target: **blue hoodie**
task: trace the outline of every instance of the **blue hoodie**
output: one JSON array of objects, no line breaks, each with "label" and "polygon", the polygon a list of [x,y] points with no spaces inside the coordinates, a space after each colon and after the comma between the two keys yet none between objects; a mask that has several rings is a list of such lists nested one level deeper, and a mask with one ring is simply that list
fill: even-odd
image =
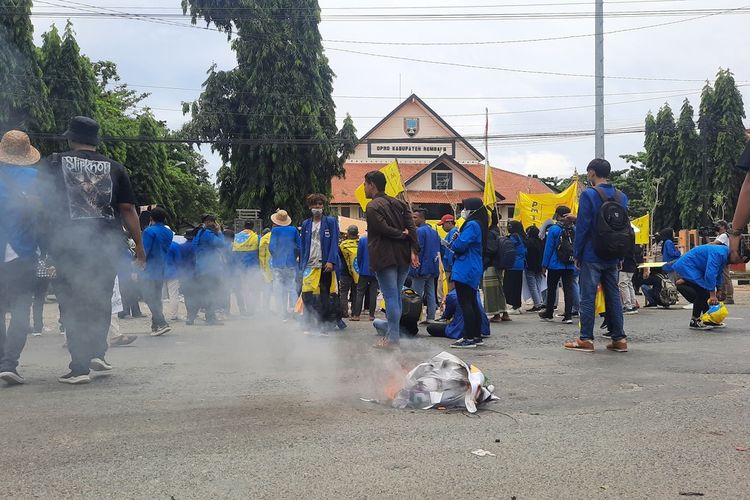
[{"label": "blue hoodie", "polygon": [[662,269],[668,273],[674,271],[683,279],[710,291],[715,290],[723,284],[723,271],[728,262],[730,251],[729,247],[722,245],[713,245],[709,244],[695,247],[675,262],[666,264]]},{"label": "blue hoodie", "polygon": [[682,254],[676,247],[672,240],[667,240],[663,243],[662,250],[662,256],[663,262],[670,262],[680,258]]},{"label": "blue hoodie", "polygon": [[296,268],[299,248],[301,245],[299,233],[295,227],[287,226],[277,226],[272,229],[269,245],[269,251],[272,257],[271,264],[271,269]]},{"label": "blue hoodie", "polygon": [[175,241],[172,241],[166,257],[166,263],[164,279],[167,280],[176,280],[180,278],[180,269],[182,265],[181,260],[181,245]]},{"label": "blue hoodie", "polygon": [[420,267],[415,269],[410,267],[409,275],[413,277],[439,276],[440,272],[439,264],[441,244],[440,237],[436,230],[425,223],[417,228],[417,236],[420,248],[420,252],[419,256],[420,262]]},{"label": "blue hoodie", "polygon": [[573,263],[562,264],[557,255],[557,251],[563,232],[563,228],[556,224],[549,228],[545,242],[543,261],[543,267],[552,270],[573,270],[575,266]]},{"label": "blue hoodie", "polygon": [[511,234],[509,237],[514,244],[516,251],[516,258],[513,265],[511,269],[513,271],[522,271],[525,269],[527,248],[522,239],[518,234]]},{"label": "blue hoodie", "polygon": [[483,250],[482,233],[481,227],[477,221],[472,220],[464,224],[457,239],[453,241],[451,248],[455,254],[455,258],[451,278],[454,281],[459,282],[478,290],[483,274],[483,265],[482,254]]},{"label": "blue hoodie", "polygon": [[146,265],[143,274],[144,279],[152,281],[163,281],[165,278],[165,273],[167,257],[173,239],[174,233],[161,222],[156,222],[145,229],[142,236],[144,249],[146,256]]},{"label": "blue hoodie", "polygon": [[[583,191],[580,196],[578,213],[575,231],[574,256],[577,261],[584,263],[592,263],[612,265],[618,263],[617,259],[606,261],[597,256],[593,247],[593,241],[596,236],[596,224],[600,208],[603,203],[597,191],[592,188]],[[609,184],[601,184],[597,187],[603,188],[606,194],[611,197],[614,197],[616,189]],[[628,205],[628,201],[627,197],[623,192],[622,197],[623,206],[627,209]]]},{"label": "blue hoodie", "polygon": [[361,237],[358,244],[358,249],[356,258],[360,276],[373,277],[374,273],[371,271],[369,263],[368,240],[367,235]]},{"label": "blue hoodie", "polygon": [[[464,324],[463,313],[460,307],[458,307],[457,293],[454,289],[447,294],[445,308],[442,319],[447,320],[451,320],[446,327],[445,334],[447,338],[458,339],[463,337]],[[490,337],[490,324],[479,296],[479,292],[477,292],[477,299],[481,313],[481,337]]]},{"label": "blue hoodie", "polygon": [[222,255],[226,248],[224,235],[205,228],[201,228],[198,232],[192,242],[195,255],[196,269],[196,275],[199,276],[209,274],[219,276],[224,272],[222,260]]},{"label": "blue hoodie", "polygon": [[0,163],[0,211],[3,215],[4,220],[0,227],[0,262],[4,262],[7,246],[20,258],[29,258],[35,255],[38,245],[38,241],[34,234],[33,218],[37,215],[33,213],[34,208],[28,199],[29,196],[33,195],[36,188],[37,170],[33,168],[8,165]]}]

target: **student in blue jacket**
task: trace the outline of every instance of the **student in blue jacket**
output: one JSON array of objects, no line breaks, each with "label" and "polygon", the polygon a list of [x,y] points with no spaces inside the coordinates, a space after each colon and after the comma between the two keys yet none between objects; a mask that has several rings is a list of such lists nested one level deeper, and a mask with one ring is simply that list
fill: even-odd
[{"label": "student in blue jacket", "polygon": [[526,258],[527,250],[525,242],[526,237],[523,225],[518,221],[510,221],[508,224],[508,231],[510,240],[514,243],[516,250],[516,259],[513,266],[510,270],[506,270],[503,280],[503,289],[507,304],[512,307],[510,314],[522,314],[522,291],[524,276],[524,270],[526,266]]},{"label": "student in blue jacket", "polygon": [[412,288],[418,295],[422,296],[427,309],[426,322],[434,321],[437,308],[436,281],[440,274],[439,264],[441,244],[440,237],[436,230],[426,223],[426,210],[421,208],[413,209],[413,217],[417,230],[417,237],[420,248],[419,258],[420,266],[416,268],[410,268],[409,273],[412,283]]},{"label": "student in blue jacket", "polygon": [[360,277],[357,286],[356,302],[353,306],[351,321],[360,321],[360,316],[364,306],[365,293],[368,293],[369,313],[369,318],[372,322],[375,318],[375,313],[377,309],[377,299],[379,288],[377,279],[374,272],[370,269],[368,243],[368,236],[361,236],[358,244],[357,261]]},{"label": "student in blue jacket", "polygon": [[452,278],[454,282],[459,306],[462,312],[464,323],[462,338],[450,346],[459,349],[475,348],[483,343],[481,335],[481,319],[483,312],[477,300],[477,294],[483,274],[483,254],[485,250],[489,228],[489,219],[487,211],[481,198],[470,198],[463,200],[463,208],[461,215],[465,222],[450,245],[455,257],[453,265]]},{"label": "student in blue jacket", "polygon": [[204,227],[200,228],[192,242],[195,256],[195,284],[198,290],[197,294],[201,299],[205,312],[206,324],[213,326],[221,325],[216,315],[221,303],[222,290],[223,266],[222,256],[226,247],[225,240],[215,216],[207,215],[203,221]]},{"label": "student in blue jacket", "polygon": [[659,231],[660,238],[663,243],[662,246],[662,262],[671,262],[680,258],[682,254],[679,249],[677,249],[674,243],[674,230],[671,228],[666,228]]},{"label": "student in blue jacket", "polygon": [[724,269],[728,263],[748,262],[748,252],[744,247],[738,262],[730,262],[730,248],[724,245],[703,245],[694,248],[676,261],[666,264],[663,269],[666,273],[676,272],[679,276],[677,287],[680,293],[693,304],[693,311],[689,327],[692,329],[703,330],[721,326],[716,324],[704,324],[700,319],[710,306],[720,303],[716,290],[722,286]]},{"label": "student in blue jacket", "polygon": [[556,209],[555,216],[556,224],[549,227],[545,241],[545,246],[543,258],[543,268],[547,270],[547,298],[546,309],[538,314],[543,321],[553,321],[554,306],[556,302],[559,283],[562,279],[565,307],[563,323],[572,324],[572,309],[575,301],[574,296],[574,263],[570,261],[564,262],[560,261],[560,255],[567,251],[568,243],[572,258],[572,230],[571,223],[566,220],[566,216],[572,211],[565,206],[561,206]]},{"label": "student in blue jacket", "polygon": [[150,224],[143,232],[142,238],[146,257],[146,265],[142,274],[143,282],[143,295],[152,315],[152,321],[151,326],[152,336],[160,336],[172,330],[164,316],[163,309],[162,292],[164,283],[167,258],[174,234],[165,224],[167,216],[166,211],[159,207],[150,210]]},{"label": "student in blue jacket", "polygon": [[323,216],[324,208],[328,198],[322,194],[312,194],[307,197],[307,204],[313,216],[303,222],[301,232],[301,242],[299,268],[302,272],[302,297],[304,304],[304,312],[305,332],[310,333],[312,329],[317,328],[321,335],[326,335],[329,328],[331,310],[330,297],[331,291],[334,287],[334,271],[339,261],[339,230],[338,221],[335,217]]},{"label": "student in blue jacket", "polygon": [[[464,322],[462,310],[458,305],[457,295],[455,289],[446,294],[445,307],[440,323],[434,323],[427,326],[427,331],[430,336],[437,337],[444,337],[454,339],[461,339],[464,329]],[[490,337],[490,324],[477,292],[477,302],[482,313],[480,317],[481,323],[481,337]]]}]

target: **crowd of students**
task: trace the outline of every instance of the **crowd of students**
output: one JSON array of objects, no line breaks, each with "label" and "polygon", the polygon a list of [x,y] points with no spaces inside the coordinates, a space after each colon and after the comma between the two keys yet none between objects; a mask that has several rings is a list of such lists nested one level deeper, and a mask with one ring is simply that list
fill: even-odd
[{"label": "crowd of students", "polygon": [[[380,337],[375,348],[396,349],[403,335],[415,335],[423,325],[431,336],[453,339],[452,348],[467,349],[481,347],[492,323],[512,323],[511,315],[536,312],[542,321],[554,321],[561,288],[565,303],[559,316],[565,325],[580,319],[579,337],[563,344],[569,350],[593,353],[597,290],[603,290],[609,351],[628,351],[623,316],[637,313],[636,290],[642,288],[647,306],[672,304],[677,291],[694,304],[690,328],[703,329],[719,326],[703,323],[700,316],[713,304],[732,296],[727,264],[746,262],[750,255],[739,241],[739,231],[720,221],[716,244],[699,246],[682,255],[674,244],[674,230],[659,232],[656,259],[664,264],[637,282],[643,250],[636,246],[627,212],[628,198],[607,181],[612,169],[606,160],[594,159],[587,167],[588,188],[582,192],[576,217],[565,205],[557,208],[552,219],[539,228],[510,221],[503,236],[496,215],[478,198],[463,199],[459,228],[454,213],[440,219],[444,237],[427,223],[425,211],[386,194],[386,175],[376,170],[365,175],[367,234],[361,235],[357,225],[341,229],[337,218],[324,214],[328,199],[323,193],[306,196],[309,215],[297,228],[286,210],[279,209],[269,217],[273,227],[259,233],[250,221],[237,233],[222,227],[215,215],[203,215],[200,225],[178,236],[168,225],[169,214],[158,206],[138,216],[133,192],[125,167],[97,152],[99,124],[88,117],[75,117],[65,135],[71,149],[42,160],[26,134],[14,130],[4,135],[0,147],[0,206],[7,219],[0,232],[4,258],[0,266],[0,315],[10,314],[10,323],[0,322],[0,379],[13,386],[24,382],[17,365],[29,332],[42,333],[42,309],[50,282],[59,303],[60,323],[71,357],[70,372],[58,378],[62,384],[90,383],[90,371],[112,371],[105,357],[107,347],[131,344],[137,337],[119,334],[119,318],[143,316],[139,304],[141,299],[149,306],[152,336],[166,335],[179,318],[181,296],[186,308],[185,325],[195,325],[201,310],[206,326],[220,325],[235,303],[241,316],[272,313],[285,323],[299,316],[304,334],[326,336],[347,326],[343,319],[359,322],[365,309]],[[750,220],[750,181],[746,181],[737,210]],[[384,307],[386,320],[375,319]]]}]

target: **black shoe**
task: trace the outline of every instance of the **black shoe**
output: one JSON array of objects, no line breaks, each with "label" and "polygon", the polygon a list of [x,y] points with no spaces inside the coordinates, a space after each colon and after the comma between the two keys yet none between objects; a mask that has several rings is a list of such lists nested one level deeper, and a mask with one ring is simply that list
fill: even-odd
[{"label": "black shoe", "polygon": [[573,324],[573,321],[571,317],[564,317],[562,321],[563,324]]},{"label": "black shoe", "polygon": [[601,333],[602,337],[609,338],[613,337],[612,336],[612,332],[610,331],[606,331]]},{"label": "black shoe", "polygon": [[579,317],[579,312],[575,311],[574,311],[572,313],[571,311],[571,316],[574,317]]},{"label": "black shoe", "polygon": [[0,372],[0,379],[6,382],[7,385],[10,386],[20,385],[25,383],[25,380],[18,374],[17,370],[6,371]]},{"label": "black shoe", "polygon": [[151,335],[152,337],[156,337],[161,336],[171,331],[171,327],[167,324],[165,323],[164,325],[153,328],[152,331]]},{"label": "black shoe", "polygon": [[88,373],[84,374],[76,374],[71,372],[63,376],[58,379],[59,382],[62,383],[74,385],[87,384],[91,382],[91,379]]},{"label": "black shoe", "polygon": [[123,319],[127,317],[129,315],[125,314],[127,313],[121,312],[117,314],[118,318],[119,319]]},{"label": "black shoe", "polygon": [[482,337],[474,339],[475,344],[478,346],[482,346],[484,345],[484,341]]},{"label": "black shoe", "polygon": [[113,370],[113,366],[106,362],[105,358],[93,358],[90,363],[91,370],[98,372],[108,372]]},{"label": "black shoe", "polygon": [[542,312],[540,312],[539,315],[540,319],[543,321],[549,322],[554,320],[554,319],[553,315],[549,314],[548,314],[544,311]]},{"label": "black shoe", "polygon": [[690,329],[699,330],[712,330],[714,327],[708,325],[703,323],[701,320],[692,319],[689,326]]}]

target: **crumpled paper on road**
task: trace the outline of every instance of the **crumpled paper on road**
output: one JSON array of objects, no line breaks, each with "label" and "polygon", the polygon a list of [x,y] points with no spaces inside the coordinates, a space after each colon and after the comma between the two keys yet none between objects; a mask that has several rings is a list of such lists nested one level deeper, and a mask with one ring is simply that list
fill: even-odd
[{"label": "crumpled paper on road", "polygon": [[428,362],[420,364],[407,374],[404,387],[399,391],[392,403],[392,407],[402,409],[406,408],[429,409],[436,407],[457,408],[464,407],[471,413],[475,413],[478,405],[498,398],[494,394],[494,385],[485,386],[486,380],[483,372],[473,365],[469,365],[456,356],[446,352],[441,352]]}]

